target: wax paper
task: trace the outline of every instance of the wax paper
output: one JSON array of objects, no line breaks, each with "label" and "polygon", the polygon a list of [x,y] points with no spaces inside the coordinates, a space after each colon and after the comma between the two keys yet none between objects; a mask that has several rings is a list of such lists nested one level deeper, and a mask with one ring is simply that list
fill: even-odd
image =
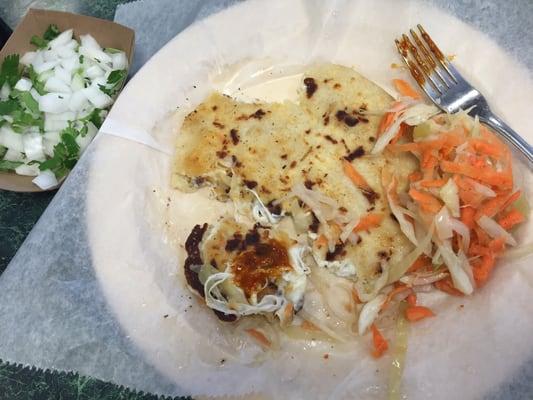
[{"label": "wax paper", "polygon": [[[207,336],[219,337],[212,318],[184,293],[176,270],[181,256],[171,250],[180,243],[165,242],[155,219],[146,217],[158,214],[148,204],[166,205],[167,197],[169,156],[140,141],[100,134],[75,169],[0,279],[0,356],[6,360],[50,368],[72,370],[146,391],[171,395],[201,395],[242,394],[261,391],[292,398],[354,398],[382,398],[388,359],[373,363],[360,342],[358,359],[313,360],[311,350],[305,362],[279,359],[257,366],[229,362],[222,367],[213,365],[219,355]],[[524,67],[509,68],[508,57],[489,41],[449,17],[415,2],[351,2],[253,1],[223,12],[235,13],[232,25],[217,16],[199,23],[158,54],[166,63],[152,62],[130,82],[109,117],[137,131],[153,134],[159,145],[168,148],[179,121],[167,116],[178,107],[188,110],[212,88],[209,77],[242,60],[273,57],[295,65],[324,60],[352,65],[390,90],[386,83],[394,73],[387,66],[396,59],[392,51],[375,53],[400,32],[422,20],[443,47],[452,48],[466,76],[494,101],[495,108],[520,132],[531,128],[528,115],[532,84]],[[449,299],[438,318],[413,329],[404,386],[409,398],[522,398],[532,393],[531,342],[528,334],[533,328],[530,291],[533,279],[525,261],[503,266],[485,290],[468,300]],[[201,193],[171,204],[183,218],[173,222],[182,231],[199,216],[217,212]],[[373,37],[368,33],[381,18],[386,24],[383,36]],[[170,2],[163,8],[160,25],[172,22]],[[486,47],[473,48],[458,38],[466,32],[473,43],[486,43]],[[512,73],[513,82],[494,79],[505,72]],[[490,62],[465,63],[468,57]],[[524,241],[529,231],[524,230],[518,237]],[[269,34],[282,39],[272,42],[267,39]],[[286,374],[276,377],[276,366]],[[184,10],[174,14],[176,22]],[[153,8],[144,7],[143,16]]]}]

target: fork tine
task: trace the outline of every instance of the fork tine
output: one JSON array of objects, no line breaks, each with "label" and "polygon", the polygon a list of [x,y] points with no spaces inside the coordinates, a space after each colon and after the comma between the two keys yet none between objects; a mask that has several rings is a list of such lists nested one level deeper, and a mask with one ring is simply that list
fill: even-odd
[{"label": "fork tine", "polygon": [[445,86],[449,88],[451,82],[445,79],[440,70],[434,59],[428,51],[426,47],[422,42],[416,32],[412,29],[410,29],[410,33],[415,42],[423,56],[424,60],[429,66],[437,75],[439,79]]},{"label": "fork tine", "polygon": [[[436,89],[440,92],[442,92],[440,85],[439,86],[434,78],[433,69],[430,64],[423,58],[420,55],[417,48],[416,48],[407,35],[403,34],[402,37],[402,41],[419,66]],[[445,82],[443,82],[446,86]]]},{"label": "fork tine", "polygon": [[[429,35],[424,29],[420,23],[417,26],[419,30],[422,37],[435,57],[439,63],[449,75],[456,84],[459,80],[456,75],[450,70],[448,61],[441,51]],[[455,68],[452,68],[456,73]]]},{"label": "fork tine", "polygon": [[423,73],[420,70],[416,64],[409,60],[408,55],[408,51],[405,44],[399,40],[395,38],[395,43],[398,51],[413,77],[424,91],[428,97],[432,98],[436,97],[441,93],[436,86],[426,83],[428,82],[425,78]]}]

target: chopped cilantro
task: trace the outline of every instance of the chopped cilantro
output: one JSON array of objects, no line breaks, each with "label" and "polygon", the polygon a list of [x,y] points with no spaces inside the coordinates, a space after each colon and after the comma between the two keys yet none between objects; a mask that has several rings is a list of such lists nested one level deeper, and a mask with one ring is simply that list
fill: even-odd
[{"label": "chopped cilantro", "polygon": [[50,169],[56,176],[59,179],[66,175],[75,165],[79,157],[79,146],[74,138],[80,133],[71,125],[70,125],[61,132],[61,142],[54,147],[54,153],[53,157],[39,164],[40,171]]},{"label": "chopped cilantro", "polygon": [[46,92],[44,89],[45,84],[39,80],[39,77],[37,73],[34,69],[32,65],[30,65],[28,70],[28,74],[33,86],[40,95],[44,95]]},{"label": "chopped cilantro", "polygon": [[55,38],[61,33],[57,25],[51,24],[44,33],[42,38],[34,34],[31,38],[30,43],[34,45],[39,49],[43,49],[47,47],[49,42]]},{"label": "chopped cilantro", "polygon": [[19,109],[11,113],[11,117],[13,118],[13,122],[11,124],[13,130],[18,133],[22,133],[25,129],[25,128],[33,126],[38,126],[41,131],[45,130],[44,129],[44,121],[40,114],[38,117],[36,117],[30,113],[24,111]]},{"label": "chopped cilantro", "polygon": [[56,24],[52,24],[51,25],[50,24],[45,32],[44,31],[43,37],[44,39],[49,41],[55,39],[61,32]]},{"label": "chopped cilantro", "polygon": [[6,171],[13,170],[19,166],[23,164],[23,162],[15,161],[4,160],[0,160],[0,171]]},{"label": "chopped cilantro", "polygon": [[114,70],[109,74],[106,85],[99,85],[100,90],[110,96],[114,96],[117,92],[121,86],[121,85],[127,76],[127,70]]},{"label": "chopped cilantro", "polygon": [[20,106],[16,100],[11,98],[5,101],[0,101],[0,115],[9,115],[13,112],[20,109]]},{"label": "chopped cilantro", "polygon": [[30,92],[26,91],[24,92],[20,92],[16,95],[20,100],[20,101],[27,109],[33,113],[37,114],[40,113],[39,108],[38,102],[34,99]]},{"label": "chopped cilantro", "polygon": [[0,88],[7,82],[10,87],[14,87],[17,82],[20,78],[23,73],[19,67],[19,54],[13,54],[7,56],[2,63],[0,70]]},{"label": "chopped cilantro", "polygon": [[48,43],[49,42],[40,37],[36,35],[33,35],[30,40],[30,44],[31,44],[35,46],[39,49],[43,49],[47,47]]},{"label": "chopped cilantro", "polygon": [[93,123],[97,128],[100,128],[103,122],[102,109],[96,108],[91,112],[91,113],[80,120],[80,121],[85,122],[89,121]]}]

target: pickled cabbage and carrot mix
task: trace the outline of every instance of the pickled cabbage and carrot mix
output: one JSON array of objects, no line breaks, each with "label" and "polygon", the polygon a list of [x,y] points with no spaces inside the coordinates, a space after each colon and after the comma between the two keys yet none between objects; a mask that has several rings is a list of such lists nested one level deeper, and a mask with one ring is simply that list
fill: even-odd
[{"label": "pickled cabbage and carrot mix", "polygon": [[[417,292],[441,291],[451,296],[471,296],[490,279],[499,257],[509,248],[517,245],[512,231],[529,216],[527,201],[514,181],[511,151],[496,135],[465,112],[447,115],[428,103],[402,79],[394,82],[402,97],[395,100],[376,85],[349,68],[333,65],[314,66],[304,73],[297,103],[245,103],[215,92],[186,117],[177,141],[176,156],[172,178],[175,189],[190,192],[207,186],[218,201],[231,203],[234,211],[216,221],[198,221],[184,245],[188,255],[182,268],[189,286],[224,323],[246,323],[246,331],[265,349],[277,347],[274,338],[279,332],[293,338],[348,342],[367,336],[371,353],[378,358],[387,351],[391,320],[403,325],[438,316],[428,307],[417,300]],[[272,336],[272,326],[278,333]]]}]

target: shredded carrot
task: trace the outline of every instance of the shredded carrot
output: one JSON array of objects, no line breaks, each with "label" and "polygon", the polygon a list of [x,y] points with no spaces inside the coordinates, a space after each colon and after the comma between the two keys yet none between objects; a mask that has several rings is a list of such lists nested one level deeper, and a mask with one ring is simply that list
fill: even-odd
[{"label": "shredded carrot", "polygon": [[415,293],[410,293],[407,297],[407,299],[406,299],[409,306],[416,306],[417,301],[417,297]]},{"label": "shredded carrot", "polygon": [[519,190],[510,195],[503,194],[487,200],[483,203],[476,213],[475,218],[476,220],[484,215],[488,217],[492,217],[502,211],[519,198],[521,194],[521,190]]},{"label": "shredded carrot", "polygon": [[415,99],[421,99],[421,97],[420,93],[413,88],[409,83],[404,80],[400,79],[393,79],[393,83],[396,89],[401,95]]},{"label": "shredded carrot", "polygon": [[408,178],[410,182],[415,182],[421,180],[423,177],[422,173],[420,171],[416,171],[409,174]]},{"label": "shredded carrot", "polygon": [[316,243],[317,247],[321,247],[328,244],[328,240],[325,235],[321,234],[315,241],[315,245]]},{"label": "shredded carrot", "polygon": [[428,266],[431,260],[425,254],[421,254],[409,268],[406,273],[411,273],[422,269]]},{"label": "shredded carrot", "polygon": [[410,128],[409,125],[405,124],[406,123],[401,123],[397,133],[396,134],[391,140],[390,143],[392,145],[396,144],[399,140],[400,139],[406,135]]},{"label": "shredded carrot", "polygon": [[389,292],[386,299],[382,305],[380,309],[380,311],[382,311],[386,309],[394,297],[398,294],[403,292],[407,290],[411,291],[412,289],[402,284],[393,289],[391,292]]},{"label": "shredded carrot", "polygon": [[487,254],[482,256],[480,262],[472,264],[472,270],[474,279],[478,288],[485,284],[494,266],[495,260],[494,256],[491,254]]},{"label": "shredded carrot", "polygon": [[418,203],[423,211],[430,213],[435,213],[439,212],[442,207],[441,202],[437,198],[432,195],[428,193],[419,191],[415,189],[411,188],[409,191],[409,195]]},{"label": "shredded carrot", "polygon": [[489,242],[488,247],[493,254],[496,255],[502,252],[505,248],[505,242],[506,242],[505,238],[501,237],[502,238],[496,238]]},{"label": "shredded carrot", "polygon": [[352,296],[352,300],[353,299],[355,303],[360,304],[362,303],[355,288],[353,288],[351,292]]},{"label": "shredded carrot", "polygon": [[440,150],[444,145],[454,148],[465,142],[464,133],[464,129],[461,128],[453,131],[440,133],[436,139],[432,140],[426,140],[418,142],[414,142],[391,146],[391,150],[398,152],[403,152],[408,151],[421,153],[428,150]]},{"label": "shredded carrot", "polygon": [[492,157],[496,159],[500,159],[504,155],[504,151],[501,146],[495,143],[490,143],[486,140],[474,139],[469,139],[469,143],[476,152],[483,155],[487,155]]},{"label": "shredded carrot", "polygon": [[353,231],[356,232],[362,231],[366,231],[372,228],[374,228],[380,225],[384,217],[385,216],[381,213],[369,213],[361,218],[359,222]]},{"label": "shredded carrot", "polygon": [[474,207],[478,207],[482,203],[485,198],[483,195],[476,191],[474,184],[474,180],[470,178],[458,175],[454,175],[453,179],[457,186],[458,190],[459,197],[462,203]]},{"label": "shredded carrot", "polygon": [[375,325],[376,324],[372,324],[371,328],[373,340],[373,346],[374,348],[372,354],[375,358],[379,358],[380,357],[386,352],[388,348],[388,344],[386,340],[378,329]]},{"label": "shredded carrot", "polygon": [[343,170],[346,176],[358,187],[362,189],[367,191],[372,190],[371,188],[363,176],[360,175],[349,161],[345,159],[343,159]]},{"label": "shredded carrot", "polygon": [[422,306],[418,306],[414,305],[416,306],[408,306],[405,311],[405,315],[407,319],[411,322],[415,322],[421,320],[425,318],[434,316],[435,315],[429,308]]},{"label": "shredded carrot", "polygon": [[463,296],[464,294],[454,287],[450,277],[446,278],[438,281],[434,283],[434,286],[439,290],[451,295],[456,296]]},{"label": "shredded carrot", "polygon": [[465,206],[460,209],[460,216],[461,222],[463,222],[468,228],[473,229],[475,225],[475,221],[474,217],[476,212],[474,208],[469,206]]},{"label": "shredded carrot", "polygon": [[245,330],[245,331],[261,345],[268,348],[271,347],[271,341],[261,332],[260,331],[253,328],[249,328]]},{"label": "shredded carrot", "polygon": [[383,116],[378,126],[377,135],[378,137],[382,134],[391,126],[394,121],[396,117],[397,112],[386,112]]},{"label": "shredded carrot", "polygon": [[480,167],[471,165],[467,163],[456,162],[441,160],[440,165],[441,169],[445,172],[460,174],[473,178],[485,183],[499,187],[502,189],[508,189],[512,187],[512,173],[501,171],[503,172],[498,172],[487,166]]},{"label": "shredded carrot", "polygon": [[420,183],[421,186],[425,188],[438,188],[443,186],[447,183],[447,179],[434,179],[432,180],[422,180]]},{"label": "shredded carrot", "polygon": [[525,219],[524,215],[517,210],[513,209],[498,219],[498,223],[505,229],[508,230],[515,226],[516,225],[521,223],[525,221]]},{"label": "shredded carrot", "polygon": [[320,327],[319,329],[316,325],[311,322],[307,320],[303,320],[303,321],[300,326],[301,326],[302,329],[313,331],[320,331]]}]

